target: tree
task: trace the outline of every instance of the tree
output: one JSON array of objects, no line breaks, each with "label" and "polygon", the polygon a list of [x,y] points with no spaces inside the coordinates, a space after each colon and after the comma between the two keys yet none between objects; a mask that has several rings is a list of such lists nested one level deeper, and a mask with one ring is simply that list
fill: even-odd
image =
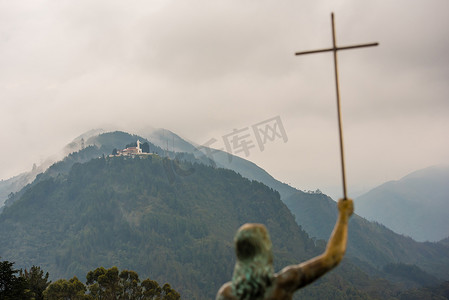
[{"label": "tree", "polygon": [[142,152],[145,153],[150,153],[150,147],[148,142],[144,142],[141,146]]},{"label": "tree", "polygon": [[53,283],[49,285],[47,289],[43,293],[44,299],[49,300],[90,300],[94,298],[89,295],[85,295],[86,287],[76,276],[71,279],[67,281],[66,279],[60,279]]},{"label": "tree", "polygon": [[94,299],[110,300],[108,299],[131,300],[176,300],[180,299],[180,294],[176,291],[167,283],[161,288],[157,282],[148,278],[141,282],[137,273],[129,270],[124,270],[119,273],[118,267],[114,267],[107,269],[100,267],[92,271],[87,274],[87,282],[90,296]]},{"label": "tree", "polygon": [[40,300],[44,299],[43,293],[50,283],[48,280],[49,275],[48,271],[44,276],[44,271],[40,267],[32,266],[29,272],[26,268],[24,272],[21,269],[20,275],[26,282],[27,289],[29,290],[32,297],[36,300]]},{"label": "tree", "polygon": [[124,270],[119,274],[121,290],[120,293],[120,299],[126,300],[137,299],[141,299],[142,293],[142,288],[140,285],[140,281],[139,277],[137,273],[133,271]]},{"label": "tree", "polygon": [[88,288],[91,294],[95,299],[114,300],[119,298],[120,292],[120,284],[119,271],[115,266],[107,270],[103,267],[98,268],[93,271],[89,271],[86,277],[87,281]]},{"label": "tree", "polygon": [[26,288],[26,281],[22,277],[14,275],[20,271],[13,269],[14,262],[4,261],[0,261],[0,300],[26,299],[30,299],[30,295]]},{"label": "tree", "polygon": [[162,295],[162,290],[158,283],[156,281],[148,279],[146,279],[142,282],[141,286],[143,287],[143,299],[147,299],[149,300],[156,299],[160,299],[161,293]]},{"label": "tree", "polygon": [[167,283],[166,282],[162,288],[163,292],[163,298],[161,299],[168,300],[176,300],[180,299],[180,294],[176,291],[171,288],[170,284]]}]

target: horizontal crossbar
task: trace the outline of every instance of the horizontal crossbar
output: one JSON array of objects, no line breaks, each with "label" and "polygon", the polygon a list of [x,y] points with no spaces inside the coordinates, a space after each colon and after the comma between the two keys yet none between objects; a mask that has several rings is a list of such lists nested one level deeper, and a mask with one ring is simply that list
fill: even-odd
[{"label": "horizontal crossbar", "polygon": [[349,46],[341,47],[331,48],[316,50],[307,51],[299,52],[295,53],[295,55],[299,55],[316,53],[325,52],[335,51],[351,49],[358,48],[376,46],[378,46],[379,43],[374,43],[366,44]]}]

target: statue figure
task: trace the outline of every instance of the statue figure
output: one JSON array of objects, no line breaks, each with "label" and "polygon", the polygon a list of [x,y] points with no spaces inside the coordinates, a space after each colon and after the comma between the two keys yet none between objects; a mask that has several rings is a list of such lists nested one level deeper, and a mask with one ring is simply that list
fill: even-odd
[{"label": "statue figure", "polygon": [[245,224],[238,229],[234,240],[236,249],[237,261],[234,270],[232,281],[223,285],[218,292],[216,300],[288,300],[292,298],[294,292],[317,279],[339,264],[343,257],[346,249],[348,221],[353,212],[353,201],[349,199],[340,199],[338,203],[339,216],[324,253],[301,264],[288,266],[275,274],[273,268],[272,244],[265,226],[261,224]]}]

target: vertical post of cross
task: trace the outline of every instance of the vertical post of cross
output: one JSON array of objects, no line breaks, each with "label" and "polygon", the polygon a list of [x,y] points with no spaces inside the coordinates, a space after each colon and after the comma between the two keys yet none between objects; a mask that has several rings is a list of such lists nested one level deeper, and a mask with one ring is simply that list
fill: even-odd
[{"label": "vertical post of cross", "polygon": [[343,142],[342,121],[341,111],[340,96],[339,84],[338,69],[337,50],[336,39],[336,35],[335,28],[334,15],[335,14],[331,13],[332,28],[333,48],[334,65],[336,90],[337,106],[338,119],[339,131],[340,153],[341,165],[342,177],[343,195],[343,199],[347,199],[346,175],[345,169],[344,152]]}]

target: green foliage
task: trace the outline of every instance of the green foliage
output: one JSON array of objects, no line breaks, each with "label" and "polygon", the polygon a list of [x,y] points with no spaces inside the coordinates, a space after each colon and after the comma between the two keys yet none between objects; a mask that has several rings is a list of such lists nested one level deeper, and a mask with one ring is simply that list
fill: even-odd
[{"label": "green foliage", "polygon": [[449,300],[449,280],[436,286],[420,288],[408,290],[403,292],[398,295],[398,299],[403,300],[419,300],[423,299],[442,300]]},{"label": "green foliage", "polygon": [[71,280],[61,279],[57,280],[53,283],[48,282],[49,272],[45,273],[40,267],[34,266],[27,270],[20,272],[20,276],[15,276],[19,271],[12,268],[14,263],[7,261],[2,261],[0,264],[0,300],[14,300],[18,299],[25,300],[58,300],[62,299],[71,300],[137,300],[180,300],[180,294],[167,283],[160,287],[157,281],[148,278],[141,282],[138,274],[134,271],[124,270],[119,273],[118,267],[114,267],[107,269],[100,267],[87,273],[87,288],[75,275]]},{"label": "green foliage", "polygon": [[20,270],[20,275],[26,282],[27,288],[30,292],[32,298],[36,300],[40,300],[44,299],[43,293],[50,283],[48,280],[49,276],[48,271],[44,276],[44,271],[40,267],[36,266],[32,266],[29,271],[26,268],[25,271]]},{"label": "green foliage", "polygon": [[94,298],[103,299],[118,299],[120,295],[120,288],[119,283],[120,281],[118,267],[113,267],[108,270],[102,267],[95,270],[96,271],[91,271],[86,275],[88,288],[91,294]]},{"label": "green foliage", "polygon": [[60,279],[53,283],[49,285],[47,289],[44,292],[44,296],[46,300],[85,300],[94,299],[90,296],[85,294],[86,288],[84,284],[83,284],[76,276],[69,280],[64,279]]},{"label": "green foliage", "polygon": [[417,283],[422,286],[428,286],[433,284],[439,280],[435,277],[430,275],[415,265],[411,265],[400,263],[396,264],[388,264],[383,267],[384,272],[388,273],[394,276],[410,280]]},{"label": "green foliage", "polygon": [[46,300],[57,300],[61,299],[74,300],[118,300],[179,300],[180,296],[178,292],[171,288],[171,286],[167,283],[161,288],[157,282],[148,278],[141,282],[137,273],[133,271],[125,270],[119,272],[118,268],[114,267],[107,269],[100,267],[87,273],[87,287],[75,277],[69,280],[61,279],[51,284],[44,293]]},{"label": "green foliage", "polygon": [[180,299],[179,293],[171,288],[171,286],[167,283],[161,288],[157,282],[148,278],[141,282],[137,273],[133,271],[124,270],[119,273],[118,267],[113,267],[107,270],[101,267],[93,271],[90,271],[87,275],[87,282],[90,295],[95,299],[108,299],[133,300],[137,299],[150,300],[154,299],[169,300],[175,300]]},{"label": "green foliage", "polygon": [[150,144],[148,142],[144,142],[141,146],[142,152],[145,153],[150,153]]},{"label": "green foliage", "polygon": [[136,297],[141,297],[143,294],[144,290],[143,290],[141,285],[139,285],[140,281],[139,277],[137,273],[133,271],[123,270],[120,274],[119,276],[122,289],[121,298],[126,299],[139,299]]},{"label": "green foliage", "polygon": [[14,263],[7,261],[0,261],[0,299],[3,300],[28,299],[30,299],[30,294],[27,289],[27,285],[25,279],[21,277],[15,275],[20,272],[13,268]]},{"label": "green foliage", "polygon": [[162,288],[162,299],[171,300],[179,300],[180,298],[180,294],[171,288],[170,284],[166,283],[165,283]]}]

